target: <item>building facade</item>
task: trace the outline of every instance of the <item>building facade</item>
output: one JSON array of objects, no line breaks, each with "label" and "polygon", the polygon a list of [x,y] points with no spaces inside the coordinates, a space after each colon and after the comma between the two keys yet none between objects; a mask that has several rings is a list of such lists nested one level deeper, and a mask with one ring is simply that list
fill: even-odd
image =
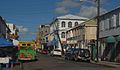
[{"label": "building facade", "polygon": [[67,41],[67,44],[71,46],[69,47],[83,48],[88,48],[88,46],[91,40],[96,40],[96,29],[97,25],[96,24],[96,20],[95,19],[91,19],[89,20],[84,22],[73,28],[68,30],[66,33],[67,39],[66,37]]},{"label": "building facade", "polygon": [[5,21],[0,15],[0,37],[3,37],[9,39],[9,35],[11,31],[10,30],[7,26]]},{"label": "building facade", "polygon": [[15,24],[7,23],[8,28],[11,30],[10,37],[11,39],[15,39],[18,40],[18,36],[19,38],[18,33],[19,31]]},{"label": "building facade", "polygon": [[120,63],[120,8],[117,8],[107,13],[100,16],[100,24],[99,28],[100,28],[99,34],[101,35],[99,35],[100,41],[100,58],[101,56],[102,60],[115,61],[119,61]]},{"label": "building facade", "polygon": [[89,19],[82,17],[80,17],[75,15],[67,14],[69,15],[59,16],[61,17],[56,17],[56,18],[50,25],[50,29],[51,41],[51,45],[53,45],[55,49],[56,48],[61,49],[61,45],[62,47],[67,44],[66,37],[66,31],[76,26],[77,26],[83,22],[84,22]]},{"label": "building facade", "polygon": [[50,30],[49,25],[40,25],[38,29],[37,40],[38,45],[41,46],[38,48],[47,49],[48,36],[47,35],[49,34]]},{"label": "building facade", "polygon": [[19,43],[18,38],[19,38],[18,33],[19,31],[15,24],[7,23],[7,25],[11,32],[10,31],[9,38],[11,39],[14,46],[18,46]]}]

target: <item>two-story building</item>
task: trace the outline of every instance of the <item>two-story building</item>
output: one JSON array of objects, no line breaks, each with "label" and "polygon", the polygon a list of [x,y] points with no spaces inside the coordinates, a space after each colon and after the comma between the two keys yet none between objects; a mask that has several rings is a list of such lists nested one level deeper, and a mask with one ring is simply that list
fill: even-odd
[{"label": "two-story building", "polygon": [[67,30],[66,34],[67,38],[66,36],[67,42],[67,43],[70,47],[81,48],[88,48],[88,46],[91,40],[96,40],[96,30],[97,26],[96,23],[96,19],[94,18],[89,20],[88,20],[80,24],[79,25],[72,28],[68,30]]},{"label": "two-story building", "polygon": [[102,60],[115,61],[119,61],[120,63],[120,7],[118,8],[117,8],[111,11],[100,16],[100,24],[99,29],[100,27],[99,33],[100,43],[100,47],[101,51],[100,49],[100,55],[102,59]]},{"label": "two-story building", "polygon": [[53,44],[54,48],[62,49],[60,48],[67,44],[66,37],[66,31],[69,30],[69,29],[79,25],[80,24],[86,21],[87,20],[89,19],[82,17],[70,14],[67,15],[56,17],[54,21],[50,24],[50,28],[51,42],[50,42],[52,46]]}]

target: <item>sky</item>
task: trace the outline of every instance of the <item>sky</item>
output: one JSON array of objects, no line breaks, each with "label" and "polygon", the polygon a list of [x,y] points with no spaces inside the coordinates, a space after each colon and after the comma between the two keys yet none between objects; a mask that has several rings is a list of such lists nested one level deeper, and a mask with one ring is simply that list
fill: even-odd
[{"label": "sky", "polygon": [[[12,23],[16,25],[19,29],[20,30],[19,34],[20,36],[19,40],[34,40],[36,37],[36,32],[39,30],[37,30],[40,24],[50,24],[53,20],[55,18],[58,16],[62,16],[67,14],[71,14],[76,15],[83,17],[90,18],[94,17],[96,12],[96,5],[95,1],[97,0],[81,0],[83,1],[77,0],[0,0],[0,16],[1,16],[5,19],[7,23]],[[120,0],[101,0],[101,9],[100,9],[102,14],[110,11],[116,8],[120,7]]]}]

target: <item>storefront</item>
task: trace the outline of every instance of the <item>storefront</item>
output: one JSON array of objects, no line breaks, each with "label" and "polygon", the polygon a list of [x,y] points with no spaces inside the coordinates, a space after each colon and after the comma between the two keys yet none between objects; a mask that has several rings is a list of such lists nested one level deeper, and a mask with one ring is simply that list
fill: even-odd
[{"label": "storefront", "polygon": [[120,62],[120,35],[116,37],[117,42],[116,47],[116,51],[115,58],[116,62]]},{"label": "storefront", "polygon": [[115,53],[115,48],[116,40],[114,36],[109,36],[104,40],[106,40],[106,44],[105,48],[103,52],[103,59],[109,61],[114,61]]}]

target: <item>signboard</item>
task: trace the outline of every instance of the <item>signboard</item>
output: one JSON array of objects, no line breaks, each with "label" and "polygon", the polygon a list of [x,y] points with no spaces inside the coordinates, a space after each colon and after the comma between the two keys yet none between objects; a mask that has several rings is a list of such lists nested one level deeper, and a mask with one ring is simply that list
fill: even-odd
[{"label": "signboard", "polygon": [[9,63],[9,58],[8,57],[2,58],[4,57],[0,57],[0,63]]}]

